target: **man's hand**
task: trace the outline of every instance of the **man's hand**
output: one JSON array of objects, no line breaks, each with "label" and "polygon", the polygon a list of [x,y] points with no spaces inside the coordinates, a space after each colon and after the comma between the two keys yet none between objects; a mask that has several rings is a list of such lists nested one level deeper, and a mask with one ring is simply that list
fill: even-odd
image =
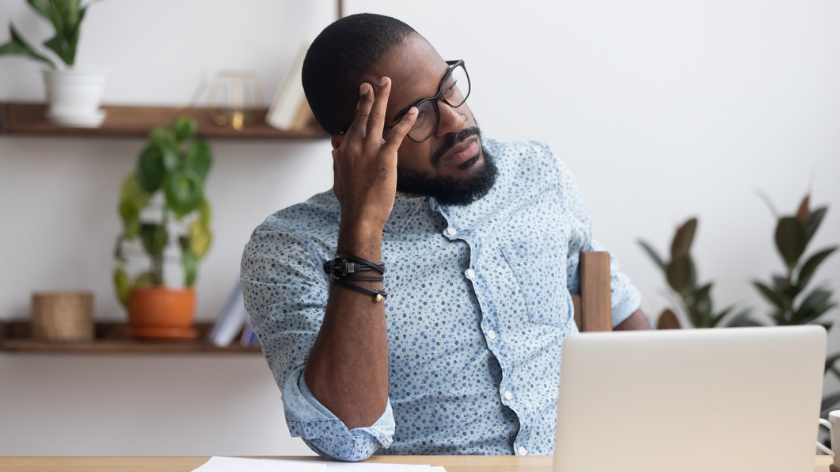
[{"label": "man's hand", "polygon": [[406,135],[416,120],[417,110],[413,107],[396,126],[392,128],[386,139],[382,139],[384,123],[391,82],[389,78],[383,77],[377,91],[369,83],[363,83],[360,88],[360,98],[355,119],[344,136],[338,135],[333,138],[334,192],[341,207],[341,230],[352,238],[381,233],[392,209],[396,192],[397,176],[397,151]]}]

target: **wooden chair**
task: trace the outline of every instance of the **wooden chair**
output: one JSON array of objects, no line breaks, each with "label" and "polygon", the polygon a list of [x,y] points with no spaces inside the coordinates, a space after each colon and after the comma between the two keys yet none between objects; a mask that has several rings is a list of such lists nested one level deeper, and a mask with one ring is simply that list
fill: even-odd
[{"label": "wooden chair", "polygon": [[573,294],[574,316],[578,328],[581,332],[612,331],[611,295],[610,276],[610,260],[608,252],[580,252],[580,294]]}]

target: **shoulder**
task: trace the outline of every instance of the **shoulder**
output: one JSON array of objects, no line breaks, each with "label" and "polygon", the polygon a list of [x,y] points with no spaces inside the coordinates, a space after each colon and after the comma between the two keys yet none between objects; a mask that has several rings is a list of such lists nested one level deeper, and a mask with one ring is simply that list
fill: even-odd
[{"label": "shoulder", "polygon": [[278,211],[271,215],[253,231],[244,251],[244,259],[261,255],[268,255],[280,252],[287,256],[294,252],[306,258],[305,252],[312,256],[325,251],[337,234],[340,216],[340,207],[331,190],[315,195],[304,202],[293,205]]},{"label": "shoulder", "polygon": [[559,158],[546,143],[531,140],[527,141],[499,141],[487,138],[484,142],[485,150],[493,159],[499,170],[499,175],[504,183],[522,183],[526,182],[539,185],[557,186],[569,171]]}]

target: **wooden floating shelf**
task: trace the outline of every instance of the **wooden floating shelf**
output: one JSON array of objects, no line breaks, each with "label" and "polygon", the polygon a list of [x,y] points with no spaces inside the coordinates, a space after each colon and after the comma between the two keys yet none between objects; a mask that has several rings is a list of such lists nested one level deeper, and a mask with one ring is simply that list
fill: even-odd
[{"label": "wooden floating shelf", "polygon": [[48,121],[45,114],[47,108],[46,104],[26,103],[0,103],[0,135],[59,136],[114,137],[146,137],[151,129],[156,126],[167,125],[178,115],[186,115],[195,118],[198,123],[198,136],[205,138],[292,140],[299,139],[320,139],[329,137],[326,132],[316,126],[301,131],[284,131],[268,126],[264,120],[267,109],[252,110],[253,119],[247,120],[242,130],[217,125],[211,118],[210,110],[206,108],[149,107],[139,106],[101,106],[107,115],[101,126],[97,128],[78,128],[57,126]]},{"label": "wooden floating shelf", "polygon": [[232,345],[225,347],[217,347],[207,341],[207,336],[212,328],[213,323],[195,323],[194,328],[200,333],[197,340],[166,340],[156,341],[130,338],[129,329],[127,323],[101,322],[95,324],[95,339],[90,341],[51,341],[31,338],[30,323],[26,321],[15,321],[13,322],[0,322],[0,352],[35,353],[131,353],[200,354],[262,354],[259,346],[240,347],[237,338]]}]

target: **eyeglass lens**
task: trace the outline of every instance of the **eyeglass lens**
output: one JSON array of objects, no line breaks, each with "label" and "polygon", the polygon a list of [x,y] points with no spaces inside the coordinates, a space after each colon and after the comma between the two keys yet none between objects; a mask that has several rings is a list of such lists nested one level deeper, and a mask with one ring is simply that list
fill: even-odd
[{"label": "eyeglass lens", "polygon": [[[469,94],[470,90],[470,84],[468,76],[462,64],[454,68],[442,87],[442,100],[453,108],[461,106],[465,101]],[[416,141],[422,141],[428,138],[435,130],[439,121],[439,115],[438,110],[435,106],[435,101],[431,100],[426,100],[418,106],[418,116],[414,124],[408,134],[410,138]]]}]

